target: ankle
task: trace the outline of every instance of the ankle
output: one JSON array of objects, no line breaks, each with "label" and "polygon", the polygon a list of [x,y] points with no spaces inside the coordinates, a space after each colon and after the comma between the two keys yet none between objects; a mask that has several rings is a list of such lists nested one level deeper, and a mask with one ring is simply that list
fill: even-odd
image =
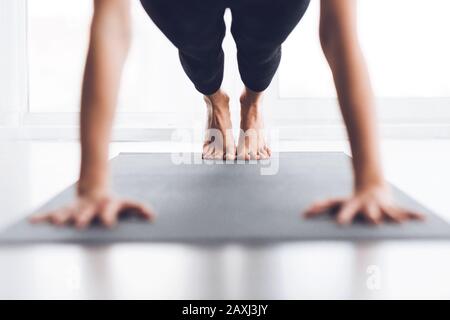
[{"label": "ankle", "polygon": [[263,92],[255,92],[247,88],[246,88],[242,94],[240,98],[241,108],[258,108],[261,104],[263,97]]},{"label": "ankle", "polygon": [[206,96],[205,94],[204,99],[208,107],[215,108],[228,108],[230,99],[226,92],[220,89],[215,93],[211,95]]}]

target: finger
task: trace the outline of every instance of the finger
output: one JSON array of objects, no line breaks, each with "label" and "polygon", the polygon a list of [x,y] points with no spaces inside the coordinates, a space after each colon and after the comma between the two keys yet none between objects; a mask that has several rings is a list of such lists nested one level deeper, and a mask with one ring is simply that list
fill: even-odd
[{"label": "finger", "polygon": [[328,210],[333,209],[341,205],[345,200],[346,199],[338,198],[333,198],[335,199],[330,199],[313,204],[310,208],[306,210],[304,214],[307,218],[316,216],[321,214]]},{"label": "finger", "polygon": [[406,218],[406,216],[402,214],[401,213],[399,210],[391,206],[390,207],[386,207],[382,208],[383,213],[392,221],[399,224],[403,222]]},{"label": "finger", "polygon": [[117,218],[119,213],[121,209],[121,205],[119,202],[115,201],[110,201],[104,205],[100,212],[99,216],[101,221],[103,225],[110,228],[114,227],[117,223]]},{"label": "finger", "polygon": [[30,222],[35,224],[40,223],[47,222],[58,225],[62,224],[66,222],[67,221],[65,220],[70,218],[72,213],[70,207],[63,207],[63,208],[56,210],[51,211],[47,213],[34,216],[30,218]]},{"label": "finger", "polygon": [[391,206],[384,209],[385,213],[392,219],[396,222],[401,222],[399,223],[409,220],[417,220],[422,221],[426,218],[423,214],[419,213],[409,210],[402,209],[394,207]]},{"label": "finger", "polygon": [[312,205],[309,210],[312,211],[319,211],[325,208],[329,208],[330,207],[339,205],[346,201],[346,199],[344,198],[330,198],[332,199],[328,199],[321,201],[317,202]]},{"label": "finger", "polygon": [[427,218],[426,217],[424,214],[412,211],[406,210],[405,212],[409,219],[412,220],[416,220],[423,221]]},{"label": "finger", "polygon": [[365,216],[369,221],[371,223],[375,225],[378,225],[382,223],[382,212],[380,208],[376,205],[374,204],[370,204],[369,206],[368,204],[363,212]]},{"label": "finger", "polygon": [[350,200],[342,206],[337,215],[337,222],[342,225],[346,225],[351,224],[356,215],[357,215],[360,208],[360,204],[358,201],[354,200]]},{"label": "finger", "polygon": [[51,213],[38,214],[31,217],[30,217],[29,221],[34,224],[42,223],[45,222],[49,221],[50,217],[53,213],[54,212],[49,212]]},{"label": "finger", "polygon": [[54,212],[50,217],[50,222],[56,225],[61,226],[69,222],[73,215],[73,210],[70,208],[64,208],[57,212]]},{"label": "finger", "polygon": [[97,207],[92,205],[79,210],[74,219],[76,228],[83,229],[85,228],[91,223],[97,212]]},{"label": "finger", "polygon": [[151,209],[144,205],[140,203],[138,203],[134,201],[128,200],[124,200],[121,204],[120,210],[131,210],[136,213],[143,217],[144,219],[152,221],[155,217],[154,213]]}]

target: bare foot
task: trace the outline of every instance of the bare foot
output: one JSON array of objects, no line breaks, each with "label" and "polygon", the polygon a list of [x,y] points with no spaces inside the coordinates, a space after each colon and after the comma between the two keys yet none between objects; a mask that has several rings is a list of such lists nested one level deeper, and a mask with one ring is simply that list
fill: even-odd
[{"label": "bare foot", "polygon": [[207,120],[205,140],[203,146],[203,158],[209,160],[234,160],[236,157],[236,148],[232,132],[232,126],[229,108],[229,98],[226,93],[220,90],[211,96],[205,96],[204,99],[207,105]]},{"label": "bare foot", "polygon": [[238,145],[237,158],[241,160],[254,160],[269,159],[271,156],[271,151],[266,142],[265,138],[263,117],[261,109],[262,99],[262,93],[256,93],[246,88],[240,99],[241,105],[241,131]]}]

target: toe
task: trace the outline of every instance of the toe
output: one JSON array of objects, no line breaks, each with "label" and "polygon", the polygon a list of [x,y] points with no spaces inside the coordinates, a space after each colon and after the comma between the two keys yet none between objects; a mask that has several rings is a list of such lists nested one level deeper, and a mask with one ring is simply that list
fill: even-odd
[{"label": "toe", "polygon": [[259,156],[258,151],[257,153],[254,149],[253,151],[251,151],[248,155],[250,159],[248,160],[259,160]]},{"label": "toe", "polygon": [[263,149],[262,148],[259,152],[259,159],[261,160],[265,160],[269,158],[269,156],[267,152]]},{"label": "toe", "polygon": [[246,157],[247,152],[246,148],[241,145],[240,145],[237,152],[237,159],[242,160],[247,160]]},{"label": "toe", "polygon": [[207,160],[211,160],[213,156],[214,152],[214,149],[211,144],[205,143],[204,147],[203,148],[203,159]]},{"label": "toe", "polygon": [[215,151],[212,155],[213,160],[223,160],[224,156],[224,155],[223,151]]},{"label": "toe", "polygon": [[236,159],[236,152],[231,152],[233,153],[226,153],[225,156],[225,160],[232,161]]}]

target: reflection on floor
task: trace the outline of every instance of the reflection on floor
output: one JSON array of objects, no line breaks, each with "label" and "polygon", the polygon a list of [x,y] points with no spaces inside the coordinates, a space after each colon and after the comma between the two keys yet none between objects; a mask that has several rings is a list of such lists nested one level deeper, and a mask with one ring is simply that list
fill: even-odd
[{"label": "reflection on floor", "polygon": [[[450,298],[450,242],[414,242],[360,243],[331,242],[296,243],[260,246],[227,245],[217,247],[170,244],[144,244],[100,246],[91,247],[47,245],[16,247],[0,247],[0,298],[13,298],[106,299],[110,298],[163,299],[300,299],[319,298],[347,299],[382,298],[386,299],[429,298]],[[2,142],[0,146],[0,202],[2,209],[0,216],[0,228],[24,215],[76,180],[78,172],[79,151],[77,143],[41,142],[6,143]],[[447,193],[450,188],[450,141],[385,141],[382,146],[387,179],[450,221],[450,204]],[[149,152],[198,151],[200,146],[180,145],[161,143],[121,143],[112,145],[111,157],[120,152]],[[280,144],[280,151],[349,151],[345,143],[328,142],[318,143],[290,142]]]}]

